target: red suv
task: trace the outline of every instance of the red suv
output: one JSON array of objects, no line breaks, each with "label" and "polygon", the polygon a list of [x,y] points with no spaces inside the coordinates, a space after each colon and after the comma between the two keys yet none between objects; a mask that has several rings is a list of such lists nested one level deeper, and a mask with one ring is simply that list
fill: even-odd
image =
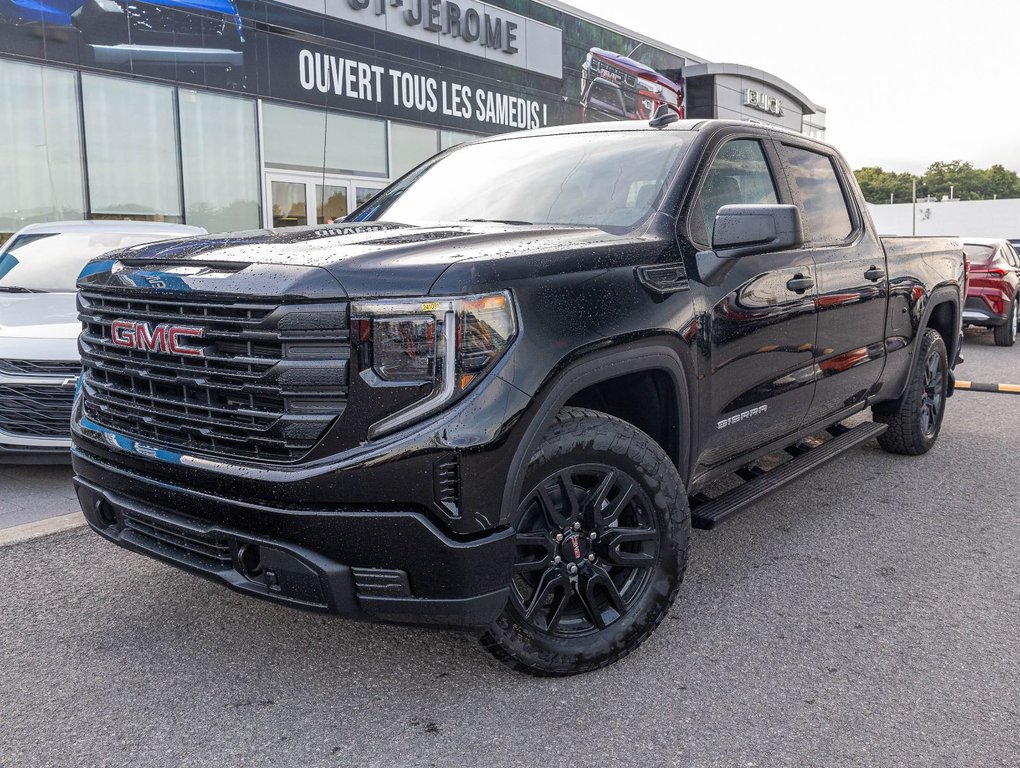
[{"label": "red suv", "polygon": [[970,280],[963,316],[964,323],[993,328],[995,343],[1000,346],[1013,346],[1017,338],[1018,302],[1020,295],[1020,257],[1007,239],[970,239],[965,242],[965,252],[971,263]]}]

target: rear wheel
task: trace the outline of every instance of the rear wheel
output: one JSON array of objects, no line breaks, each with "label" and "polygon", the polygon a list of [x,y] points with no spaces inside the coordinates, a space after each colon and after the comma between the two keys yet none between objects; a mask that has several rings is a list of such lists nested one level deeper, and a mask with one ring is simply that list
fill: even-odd
[{"label": "rear wheel", "polygon": [[913,367],[905,394],[894,402],[877,404],[873,409],[874,421],[888,424],[888,430],[877,438],[880,444],[888,452],[910,455],[919,455],[927,452],[936,442],[942,424],[949,380],[947,351],[941,335],[933,329],[927,329],[920,341],[917,359]]},{"label": "rear wheel", "polygon": [[1015,299],[1011,305],[1009,314],[1006,323],[1000,326],[994,327],[994,341],[997,346],[1010,347],[1015,344],[1017,337],[1017,331],[1018,315],[1017,302]]},{"label": "rear wheel", "polygon": [[675,598],[686,564],[690,519],[684,486],[670,459],[649,436],[620,420],[594,410],[563,408],[530,461],[516,518],[516,563],[508,606],[482,637],[482,644],[502,661],[520,671],[538,675],[570,675],[607,666],[636,648],[660,624]]}]

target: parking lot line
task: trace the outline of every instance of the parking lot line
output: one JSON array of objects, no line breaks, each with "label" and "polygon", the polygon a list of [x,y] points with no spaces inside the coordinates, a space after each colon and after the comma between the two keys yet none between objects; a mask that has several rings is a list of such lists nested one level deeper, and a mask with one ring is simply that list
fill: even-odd
[{"label": "parking lot line", "polygon": [[79,527],[85,525],[84,516],[79,512],[75,512],[0,530],[0,547],[20,543],[28,540]]}]

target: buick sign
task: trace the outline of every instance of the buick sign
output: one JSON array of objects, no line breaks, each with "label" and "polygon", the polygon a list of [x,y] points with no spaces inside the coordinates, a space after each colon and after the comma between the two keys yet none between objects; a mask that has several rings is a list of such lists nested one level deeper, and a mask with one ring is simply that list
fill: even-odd
[{"label": "buick sign", "polygon": [[784,113],[782,100],[768,95],[763,92],[748,88],[743,91],[743,105],[777,116],[783,116]]}]

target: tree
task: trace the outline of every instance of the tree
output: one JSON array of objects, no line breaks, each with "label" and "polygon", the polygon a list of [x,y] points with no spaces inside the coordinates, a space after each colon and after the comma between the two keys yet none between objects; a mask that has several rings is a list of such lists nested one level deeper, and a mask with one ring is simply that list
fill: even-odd
[{"label": "tree", "polygon": [[879,167],[865,167],[854,172],[865,198],[869,202],[877,204],[893,202],[910,202],[912,193],[912,187],[915,177],[909,173],[896,173],[885,170]]},{"label": "tree", "polygon": [[971,163],[958,160],[946,162],[937,162],[930,164],[923,177],[925,193],[937,199],[944,197],[951,197],[963,200],[973,200],[984,199],[984,181],[981,171],[975,169]]},{"label": "tree", "polygon": [[912,186],[915,181],[918,197],[930,196],[938,200],[951,197],[963,200],[987,200],[995,198],[1020,198],[1020,176],[998,163],[987,169],[977,169],[969,162],[958,160],[944,162],[933,162],[922,177],[907,173],[896,173],[873,166],[854,171],[867,202],[878,204],[893,202],[910,202]]},{"label": "tree", "polygon": [[1007,170],[1000,164],[996,164],[982,172],[985,177],[985,199],[991,198],[1015,198],[1020,197],[1020,179],[1016,172]]}]

